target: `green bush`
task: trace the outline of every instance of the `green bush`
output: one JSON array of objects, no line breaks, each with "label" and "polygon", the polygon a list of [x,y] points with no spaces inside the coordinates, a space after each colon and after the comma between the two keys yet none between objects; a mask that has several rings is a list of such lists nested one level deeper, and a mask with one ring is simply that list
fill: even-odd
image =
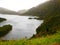
[{"label": "green bush", "polygon": [[0,22],[6,21],[6,19],[5,18],[1,18],[0,16]]},{"label": "green bush", "polygon": [[0,37],[5,35],[10,31],[12,30],[12,26],[10,25],[5,25],[2,27],[0,27]]},{"label": "green bush", "polygon": [[41,23],[41,27],[40,25],[36,30],[37,34],[41,35],[40,36],[44,35],[48,35],[56,33],[58,31],[60,31],[60,16],[55,16],[57,17],[53,17],[47,20],[46,19],[42,25]]}]

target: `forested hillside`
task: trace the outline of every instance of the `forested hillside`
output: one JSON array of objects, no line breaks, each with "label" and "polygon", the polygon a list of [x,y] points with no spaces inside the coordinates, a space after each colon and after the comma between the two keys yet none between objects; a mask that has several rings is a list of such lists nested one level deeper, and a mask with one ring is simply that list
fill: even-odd
[{"label": "forested hillside", "polygon": [[[49,11],[48,9],[47,13],[48,11],[47,15],[44,15],[44,20],[43,18],[44,22],[41,24],[42,25],[38,27],[36,31],[37,31],[37,35],[39,36],[43,36],[44,34],[44,36],[54,34],[59,32],[60,30],[60,1],[59,0],[55,1],[54,0],[49,2],[53,2],[52,5],[54,4],[54,8],[52,8],[52,11]],[[52,7],[51,5],[50,7]]]}]

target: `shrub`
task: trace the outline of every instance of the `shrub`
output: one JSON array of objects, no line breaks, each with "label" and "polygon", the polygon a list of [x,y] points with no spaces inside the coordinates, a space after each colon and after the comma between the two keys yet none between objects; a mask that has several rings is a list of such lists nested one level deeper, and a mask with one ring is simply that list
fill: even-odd
[{"label": "shrub", "polygon": [[0,37],[4,36],[5,35],[10,31],[12,30],[12,26],[10,25],[5,25],[2,27],[0,27]]}]

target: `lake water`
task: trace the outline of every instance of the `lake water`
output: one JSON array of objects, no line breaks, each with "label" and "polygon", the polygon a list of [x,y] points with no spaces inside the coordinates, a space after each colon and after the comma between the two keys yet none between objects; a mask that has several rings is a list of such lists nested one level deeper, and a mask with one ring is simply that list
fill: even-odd
[{"label": "lake water", "polygon": [[36,34],[36,28],[40,25],[42,25],[40,24],[44,21],[40,20],[32,19],[27,19],[30,17],[35,17],[33,16],[24,16],[12,15],[4,15],[0,14],[0,17],[6,18],[8,20],[1,23],[0,22],[0,26],[7,25],[5,24],[10,24],[14,27],[13,28],[8,34],[1,38],[1,39],[6,40],[12,40],[21,39],[26,37],[29,38],[33,36],[33,34]]}]

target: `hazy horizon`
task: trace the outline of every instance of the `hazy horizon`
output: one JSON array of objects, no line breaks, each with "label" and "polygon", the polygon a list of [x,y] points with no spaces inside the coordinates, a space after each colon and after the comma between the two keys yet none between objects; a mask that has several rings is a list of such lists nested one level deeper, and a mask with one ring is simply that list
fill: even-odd
[{"label": "hazy horizon", "polygon": [[29,9],[38,5],[39,4],[41,4],[49,0],[0,0],[0,7],[2,7],[15,11],[26,9]]}]

